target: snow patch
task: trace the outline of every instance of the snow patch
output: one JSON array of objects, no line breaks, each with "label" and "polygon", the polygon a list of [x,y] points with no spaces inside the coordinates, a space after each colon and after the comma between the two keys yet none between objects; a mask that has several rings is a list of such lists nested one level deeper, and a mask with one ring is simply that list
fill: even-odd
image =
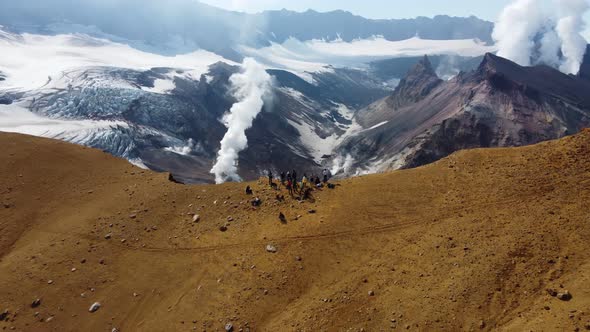
[{"label": "snow patch", "polygon": [[128,127],[127,122],[117,121],[75,120],[66,120],[46,118],[35,114],[26,109],[23,105],[15,104],[9,105],[0,105],[0,131],[26,134],[31,135],[59,139],[79,144],[83,144],[88,136],[102,131],[119,127]]},{"label": "snow patch", "polygon": [[142,87],[142,90],[154,93],[163,94],[164,94],[171,91],[175,89],[175,84],[173,80],[174,79],[156,79],[154,82],[154,87],[151,88],[147,87]]},{"label": "snow patch", "polygon": [[[47,82],[60,77],[61,73],[85,67],[114,67],[138,70],[147,70],[158,67],[181,68],[185,70],[182,75],[198,80],[202,74],[207,72],[210,65],[221,61],[232,65],[236,63],[210,52],[201,50],[191,53],[173,56],[164,56],[140,51],[129,46],[80,34],[67,34],[51,36],[28,34],[23,34],[17,38],[2,32],[3,38],[0,38],[0,71],[7,74],[7,80],[0,82],[0,89],[34,90],[44,86]],[[170,83],[159,82],[159,88],[166,89],[170,87]]]}]

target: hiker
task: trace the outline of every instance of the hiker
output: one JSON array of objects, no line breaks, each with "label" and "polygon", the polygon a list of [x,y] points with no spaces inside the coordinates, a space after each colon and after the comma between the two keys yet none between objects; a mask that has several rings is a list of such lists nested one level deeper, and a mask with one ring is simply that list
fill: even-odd
[{"label": "hiker", "polygon": [[291,180],[291,174],[288,170],[286,174],[286,179],[287,181]]},{"label": "hiker", "polygon": [[252,195],[253,193],[253,192],[250,186],[248,185],[246,188],[246,194],[248,195]]},{"label": "hiker", "polygon": [[281,184],[285,184],[284,183],[286,179],[286,175],[285,172],[281,172],[280,174],[280,178]]},{"label": "hiker", "polygon": [[286,187],[289,192],[290,195],[293,196],[293,184],[291,179],[290,176],[287,180],[287,184]]},{"label": "hiker", "polygon": [[281,223],[287,223],[287,220],[285,216],[281,211],[279,215],[279,221],[280,219]]},{"label": "hiker", "polygon": [[308,180],[305,173],[304,174],[302,179],[300,192],[303,193],[305,191],[308,181]]},{"label": "hiker", "polygon": [[328,182],[328,170],[326,169],[324,169],[322,173],[323,173],[323,182],[324,184]]},{"label": "hiker", "polygon": [[312,188],[309,188],[305,189],[302,195],[302,200],[308,200],[311,196],[311,194]]},{"label": "hiker", "polygon": [[271,170],[268,171],[269,186],[272,188],[273,186],[273,175]]},{"label": "hiker", "polygon": [[315,182],[314,183],[317,188],[321,188],[322,187],[322,183],[319,177],[319,176],[315,178]]},{"label": "hiker", "polygon": [[252,206],[255,207],[259,207],[261,205],[261,201],[259,197],[255,197],[251,202]]}]

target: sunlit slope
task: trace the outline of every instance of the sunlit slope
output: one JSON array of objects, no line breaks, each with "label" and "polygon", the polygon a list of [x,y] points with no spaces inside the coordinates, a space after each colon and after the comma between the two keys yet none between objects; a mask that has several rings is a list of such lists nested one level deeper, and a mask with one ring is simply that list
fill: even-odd
[{"label": "sunlit slope", "polygon": [[[231,321],[235,330],[267,331],[286,330],[327,331],[408,329],[413,330],[525,330],[544,331],[584,329],[590,318],[590,268],[588,202],[590,195],[590,130],[578,135],[525,148],[462,151],[434,164],[416,169],[344,180],[334,189],[314,193],[314,202],[277,201],[264,182],[250,184],[264,202],[259,209],[252,209],[242,183],[217,186],[185,186],[169,183],[167,175],[143,171],[102,152],[55,141],[12,134],[1,134],[0,167],[0,312],[9,309],[1,328],[29,331],[112,331],[222,330]],[[572,293],[570,302],[551,296],[545,289]],[[87,312],[94,301],[102,304],[98,312]],[[288,218],[285,225],[278,220],[280,211]],[[277,253],[268,253],[266,245],[276,246]],[[32,301],[39,298],[42,304],[31,309]],[[197,224],[192,221],[194,212],[201,217]]]}]

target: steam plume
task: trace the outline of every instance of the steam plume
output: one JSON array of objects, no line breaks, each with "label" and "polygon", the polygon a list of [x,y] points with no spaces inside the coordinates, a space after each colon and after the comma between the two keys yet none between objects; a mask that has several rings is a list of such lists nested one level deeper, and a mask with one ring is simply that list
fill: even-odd
[{"label": "steam plume", "polygon": [[247,147],[247,139],[245,131],[252,126],[253,121],[263,108],[265,99],[271,92],[272,81],[271,77],[261,65],[251,58],[246,58],[243,62],[241,72],[233,75],[230,78],[234,96],[238,101],[232,107],[229,113],[224,118],[225,125],[229,129],[221,141],[221,146],[216,163],[211,170],[211,173],[215,175],[215,179],[218,184],[227,181],[242,181],[237,173],[238,159],[238,154]]},{"label": "steam plume", "polygon": [[585,27],[585,23],[582,16],[589,8],[588,0],[557,0],[560,10],[561,17],[558,22],[556,28],[557,33],[562,42],[561,52],[563,53],[564,61],[560,68],[561,71],[570,74],[575,74],[578,72],[584,56],[587,42],[581,34]]},{"label": "steam plume", "polygon": [[581,65],[586,48],[586,41],[581,34],[585,27],[583,15],[589,8],[588,0],[553,0],[559,15],[543,9],[543,0],[517,0],[505,7],[499,18],[492,35],[498,48],[498,55],[509,59],[523,66],[540,63],[552,66],[566,73],[577,73]]},{"label": "steam plume", "polygon": [[531,55],[535,45],[533,39],[542,26],[543,16],[540,7],[539,0],[517,0],[503,9],[495,26],[492,36],[498,47],[498,55],[511,60],[523,66],[527,66],[531,64]]}]

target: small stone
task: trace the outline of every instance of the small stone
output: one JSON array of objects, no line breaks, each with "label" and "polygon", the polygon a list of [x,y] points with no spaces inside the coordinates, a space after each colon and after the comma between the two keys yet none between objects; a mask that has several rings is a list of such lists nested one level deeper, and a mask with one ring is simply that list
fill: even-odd
[{"label": "small stone", "polygon": [[101,306],[102,305],[98,302],[96,302],[92,304],[89,309],[89,312],[92,313],[96,312]]},{"label": "small stone", "polygon": [[79,262],[82,264],[86,263],[87,260],[85,259],[83,259]]},{"label": "small stone", "polygon": [[585,328],[586,330],[590,330],[590,322],[588,322],[585,324]]},{"label": "small stone", "polygon": [[546,290],[549,295],[553,297],[555,297],[559,294],[558,293],[556,290],[552,289],[548,289]]},{"label": "small stone", "polygon": [[49,317],[44,321],[46,322],[50,322],[55,318],[52,316],[50,317]]},{"label": "small stone", "polygon": [[374,291],[370,290],[368,293],[369,296],[374,296],[375,295]]},{"label": "small stone", "polygon": [[200,220],[200,215],[196,214],[194,215],[193,216],[192,220],[194,223],[198,223]]},{"label": "small stone", "polygon": [[53,280],[48,280],[47,284],[48,283],[49,284],[53,284]]},{"label": "small stone", "polygon": [[3,321],[7,319],[9,314],[9,311],[10,310],[6,309],[1,313],[0,314],[0,321]]},{"label": "small stone", "polygon": [[270,253],[275,253],[277,252],[277,248],[274,246],[270,244],[269,243],[266,247],[266,251]]},{"label": "small stone", "polygon": [[570,301],[572,299],[572,295],[566,289],[566,291],[558,293],[557,296],[558,299],[564,301]]},{"label": "small stone", "polygon": [[77,269],[76,268],[72,268],[71,271],[71,272],[75,272]]},{"label": "small stone", "polygon": [[313,209],[312,209],[307,212],[310,214],[315,214],[317,211]]},{"label": "small stone", "polygon": [[31,304],[31,308],[36,308],[40,306],[41,304],[41,299],[38,298],[34,300]]},{"label": "small stone", "polygon": [[118,332],[120,331],[116,328],[112,328],[111,332]]},{"label": "small stone", "polygon": [[109,233],[105,235],[104,238],[107,239],[111,239],[112,235],[113,234]]},{"label": "small stone", "polygon": [[300,256],[296,256],[295,259],[297,261],[301,261],[302,259]]},{"label": "small stone", "polygon": [[227,323],[225,326],[225,331],[228,332],[233,332],[234,328],[233,329],[233,324],[231,323]]},{"label": "small stone", "polygon": [[125,243],[126,241],[126,239],[121,239],[121,243]]},{"label": "small stone", "polygon": [[130,214],[129,217],[131,219],[136,219],[137,215],[135,214]]},{"label": "small stone", "polygon": [[226,232],[228,230],[227,226],[224,225],[222,226],[218,229],[222,232]]},{"label": "small stone", "polygon": [[229,216],[227,218],[228,223],[229,222],[230,222],[234,220],[233,217]]},{"label": "small stone", "polygon": [[482,329],[483,329],[487,326],[486,325],[485,321],[481,320],[479,324],[479,328]]}]

